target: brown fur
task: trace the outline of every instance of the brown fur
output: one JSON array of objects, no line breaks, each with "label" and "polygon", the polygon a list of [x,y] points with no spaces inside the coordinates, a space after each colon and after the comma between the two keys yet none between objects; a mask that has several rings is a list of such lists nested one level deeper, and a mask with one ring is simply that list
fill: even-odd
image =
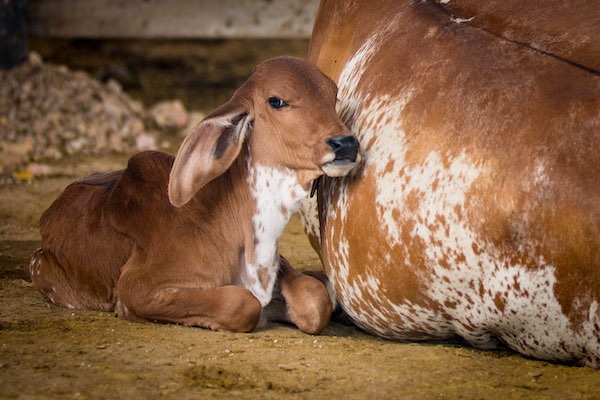
[{"label": "brown fur", "polygon": [[[327,138],[350,134],[335,113],[336,86],[308,62],[284,56],[261,64],[230,101],[213,112],[188,135],[176,157],[161,152],[145,152],[132,157],[124,170],[94,175],[71,184],[42,216],[40,223],[42,246],[32,257],[30,272],[35,286],[54,303],[76,309],[115,310],[119,317],[132,320],[162,321],[233,331],[251,331],[257,326],[262,312],[261,303],[243,284],[242,269],[255,261],[255,250],[258,240],[253,227],[253,218],[260,206],[254,194],[249,170],[260,165],[290,172],[305,191],[313,180],[323,174],[322,164],[333,159],[332,150],[326,143]],[[264,314],[272,319],[292,322],[305,332],[316,334],[322,331],[329,320],[332,307],[325,286],[315,279],[298,273],[283,260],[279,286],[286,304],[283,308],[271,307]],[[273,96],[284,99],[290,106],[278,111],[269,105],[268,98]]]}]

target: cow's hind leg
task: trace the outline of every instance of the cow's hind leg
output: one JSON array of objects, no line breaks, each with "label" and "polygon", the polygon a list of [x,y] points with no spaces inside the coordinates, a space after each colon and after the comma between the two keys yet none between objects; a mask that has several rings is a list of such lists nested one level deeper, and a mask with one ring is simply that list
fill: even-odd
[{"label": "cow's hind leg", "polygon": [[116,309],[118,316],[124,319],[179,323],[188,326],[197,326],[211,329],[238,332],[250,332],[257,326],[261,313],[261,305],[257,298],[249,291],[242,287],[230,285],[207,289],[169,287],[153,292],[149,290],[130,287],[126,289],[120,280],[119,285],[119,298]]},{"label": "cow's hind leg", "polygon": [[39,247],[33,254],[29,264],[29,270],[32,281],[39,292],[49,299],[52,303],[72,309],[85,309],[108,310],[112,309],[112,305],[109,300],[103,301],[93,296],[87,296],[87,293],[73,281],[74,277],[67,273],[65,269],[56,259],[52,253],[48,252]]}]

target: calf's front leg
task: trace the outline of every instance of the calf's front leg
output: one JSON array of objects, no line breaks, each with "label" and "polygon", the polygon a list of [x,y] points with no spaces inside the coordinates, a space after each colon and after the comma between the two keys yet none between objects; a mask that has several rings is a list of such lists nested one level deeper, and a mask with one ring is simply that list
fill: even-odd
[{"label": "calf's front leg", "polygon": [[132,287],[128,288],[125,282],[119,281],[119,301],[116,308],[117,315],[123,319],[168,322],[182,324],[188,326],[197,326],[217,330],[222,330],[236,332],[249,332],[255,329],[260,319],[261,311],[261,305],[257,298],[249,291],[242,287],[229,285],[208,289],[201,289],[178,287],[167,287],[153,292],[136,290]]},{"label": "calf's front leg", "polygon": [[279,276],[273,300],[263,310],[264,316],[268,321],[293,323],[303,332],[309,334],[320,334],[329,323],[332,312],[332,303],[326,287],[321,281],[314,277],[296,271],[284,257],[280,256],[280,265]]}]

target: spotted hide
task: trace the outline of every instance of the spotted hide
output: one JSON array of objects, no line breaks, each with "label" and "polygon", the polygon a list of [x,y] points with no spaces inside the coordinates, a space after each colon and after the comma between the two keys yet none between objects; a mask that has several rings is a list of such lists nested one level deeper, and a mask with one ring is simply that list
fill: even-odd
[{"label": "spotted hide", "polygon": [[432,1],[382,0],[322,1],[311,42],[310,59],[339,84],[339,114],[361,143],[364,159],[363,167],[340,181],[324,178],[318,190],[318,211],[303,205],[305,226],[322,259],[341,306],[358,326],[378,336],[400,340],[444,339],[459,336],[475,347],[487,349],[503,345],[531,357],[600,368],[600,76],[600,1],[547,1],[542,4],[512,0],[480,2],[472,0]]}]

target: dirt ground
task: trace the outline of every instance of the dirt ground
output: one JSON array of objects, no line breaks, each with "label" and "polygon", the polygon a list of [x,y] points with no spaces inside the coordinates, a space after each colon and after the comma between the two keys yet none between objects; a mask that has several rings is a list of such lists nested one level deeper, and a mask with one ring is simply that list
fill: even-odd
[{"label": "dirt ground", "polygon": [[[385,341],[366,334],[353,327],[333,323],[319,336],[306,335],[288,325],[272,325],[249,334],[224,333],[172,325],[134,323],[121,320],[110,313],[73,311],[48,304],[32,286],[27,271],[28,258],[40,242],[36,227],[38,217],[65,185],[78,176],[94,171],[118,168],[125,161],[125,157],[110,157],[71,164],[73,176],[49,178],[25,184],[0,186],[0,398],[38,399],[169,398],[185,399],[237,397],[251,399],[277,398],[420,399],[596,399],[600,398],[600,372],[587,368],[577,368],[530,360],[515,354],[499,351],[480,351],[460,345],[428,343],[400,343]],[[281,242],[281,252],[298,268],[321,268],[303,233],[298,218],[293,218]]]},{"label": "dirt ground", "polygon": [[[133,323],[121,320],[110,313],[73,311],[48,304],[32,286],[27,270],[29,256],[39,244],[37,221],[42,212],[69,182],[92,172],[115,169],[124,166],[126,156],[80,158],[61,160],[61,175],[19,184],[0,186],[0,399],[112,399],[119,398],[146,399],[173,398],[180,399],[219,398],[270,399],[304,398],[329,399],[600,399],[600,372],[587,368],[578,368],[527,359],[519,355],[503,351],[481,351],[457,344],[389,342],[366,334],[353,327],[333,323],[319,336],[306,335],[290,326],[275,324],[249,334],[223,333],[174,325]],[[298,219],[294,217],[284,235],[280,250],[296,268],[318,269],[320,264],[303,233]]]}]

